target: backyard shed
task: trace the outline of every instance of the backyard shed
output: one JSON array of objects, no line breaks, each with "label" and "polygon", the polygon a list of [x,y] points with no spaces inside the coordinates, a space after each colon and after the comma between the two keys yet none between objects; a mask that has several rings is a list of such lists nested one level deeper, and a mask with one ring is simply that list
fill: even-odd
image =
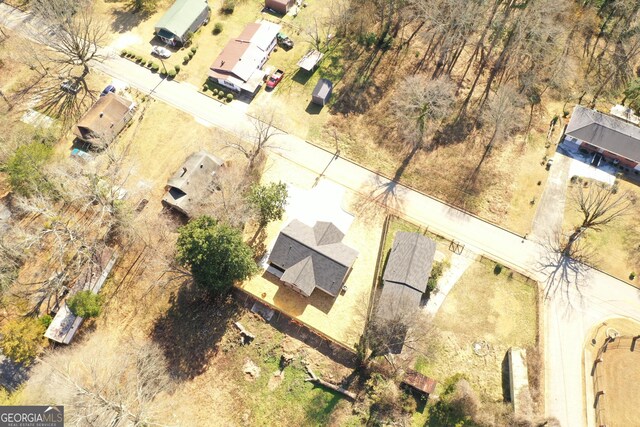
[{"label": "backyard shed", "polygon": [[434,380],[414,370],[408,369],[401,383],[427,396],[433,393],[435,389],[437,382]]},{"label": "backyard shed", "polygon": [[323,58],[324,54],[316,50],[310,50],[298,61],[297,65],[301,68],[309,72],[313,71],[322,58]]},{"label": "backyard shed", "polygon": [[189,33],[194,33],[200,26],[204,25],[208,22],[210,14],[210,8],[206,0],[176,0],[169,10],[164,14],[155,26],[155,34],[166,43],[173,46],[178,45],[183,45],[187,40]]},{"label": "backyard shed", "polygon": [[314,89],[312,95],[312,103],[323,106],[328,102],[330,98],[332,93],[333,85],[331,81],[323,78],[319,80]]},{"label": "backyard shed", "polygon": [[288,13],[288,12],[295,3],[295,0],[265,0],[265,7],[271,9],[276,12],[284,15]]}]

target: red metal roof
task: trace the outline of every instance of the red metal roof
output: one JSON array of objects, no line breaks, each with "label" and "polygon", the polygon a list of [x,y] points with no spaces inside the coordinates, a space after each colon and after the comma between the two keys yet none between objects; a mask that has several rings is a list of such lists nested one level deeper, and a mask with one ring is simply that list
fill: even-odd
[{"label": "red metal roof", "polygon": [[434,380],[416,371],[409,369],[406,373],[404,378],[402,382],[411,387],[415,389],[423,392],[427,394],[434,393],[437,382]]}]

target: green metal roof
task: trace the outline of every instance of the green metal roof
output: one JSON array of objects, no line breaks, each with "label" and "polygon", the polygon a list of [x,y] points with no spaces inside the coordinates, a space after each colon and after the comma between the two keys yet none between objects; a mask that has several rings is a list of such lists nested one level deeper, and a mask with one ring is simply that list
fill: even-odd
[{"label": "green metal roof", "polygon": [[156,29],[165,29],[179,37],[183,37],[193,23],[208,5],[206,0],[176,0],[169,10],[165,13],[155,26]]}]

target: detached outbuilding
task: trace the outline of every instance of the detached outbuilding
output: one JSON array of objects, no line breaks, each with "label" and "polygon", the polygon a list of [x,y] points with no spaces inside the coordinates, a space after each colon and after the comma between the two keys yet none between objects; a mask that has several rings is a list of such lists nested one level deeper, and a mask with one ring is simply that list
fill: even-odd
[{"label": "detached outbuilding", "polygon": [[326,105],[331,97],[333,86],[332,82],[330,80],[322,78],[318,82],[313,91],[312,96],[312,103],[322,106]]},{"label": "detached outbuilding", "polygon": [[270,9],[276,12],[281,14],[286,15],[293,6],[295,4],[295,0],[265,0],[265,7]]},{"label": "detached outbuilding", "polygon": [[162,17],[155,26],[155,34],[166,43],[172,46],[179,46],[185,44],[188,38],[188,34],[194,32],[209,21],[210,13],[210,8],[206,0],[177,0]]}]

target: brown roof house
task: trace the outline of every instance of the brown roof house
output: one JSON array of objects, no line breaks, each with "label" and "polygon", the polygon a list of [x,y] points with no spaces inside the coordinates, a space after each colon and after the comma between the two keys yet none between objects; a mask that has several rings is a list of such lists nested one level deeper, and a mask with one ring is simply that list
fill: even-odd
[{"label": "brown roof house", "polygon": [[280,278],[284,284],[305,296],[309,297],[316,288],[335,298],[339,294],[358,255],[357,251],[342,243],[344,235],[336,226],[329,222],[317,222],[312,228],[298,220],[294,220],[281,231],[269,256],[269,264],[281,273]]},{"label": "brown roof house", "polygon": [[103,147],[111,143],[132,117],[135,106],[134,102],[119,96],[113,93],[109,93],[99,98],[78,122],[73,131],[77,138],[98,147]]},{"label": "brown roof house", "polygon": [[254,94],[262,84],[265,73],[261,70],[276,45],[276,37],[281,27],[273,23],[265,21],[260,23],[249,24],[237,38],[230,40],[210,67],[208,78],[237,92],[245,91]]},{"label": "brown roof house", "polygon": [[265,0],[265,7],[269,8],[276,12],[281,14],[286,15],[291,8],[295,4],[295,0]]},{"label": "brown roof house", "polygon": [[224,164],[223,160],[205,151],[200,151],[190,155],[182,166],[169,180],[167,186],[167,191],[162,200],[163,204],[182,213],[189,217],[194,206],[207,192],[215,174]]},{"label": "brown roof house", "polygon": [[402,383],[412,389],[424,395],[427,397],[434,392],[436,387],[437,383],[436,381],[412,369],[408,369],[405,374]]}]

